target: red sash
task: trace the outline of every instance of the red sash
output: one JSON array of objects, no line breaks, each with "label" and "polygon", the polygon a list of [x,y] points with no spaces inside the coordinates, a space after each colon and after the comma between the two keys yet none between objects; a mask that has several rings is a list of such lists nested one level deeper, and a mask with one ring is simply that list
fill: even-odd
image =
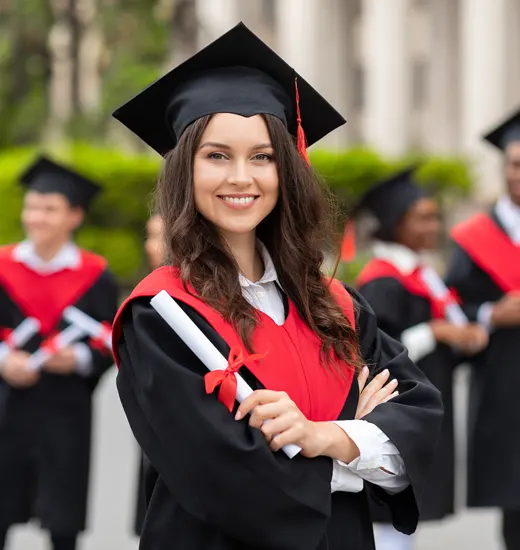
[{"label": "red sash", "polygon": [[433,295],[430,290],[420,276],[420,269],[415,270],[409,274],[403,274],[396,266],[389,262],[379,258],[375,258],[368,262],[359,275],[356,282],[358,288],[374,280],[382,278],[392,278],[397,280],[406,290],[412,294],[426,299],[430,302],[432,315],[433,319],[445,319],[446,307],[450,304],[458,301],[454,291],[450,290],[450,292],[444,299],[440,299]]},{"label": "red sash", "polygon": [[451,233],[453,240],[464,250],[477,266],[490,276],[497,286],[506,293],[520,291],[520,246],[516,246],[510,239],[487,214],[481,213],[454,227]]},{"label": "red sash", "polygon": [[[113,351],[118,365],[117,343],[122,333],[121,319],[123,312],[131,301],[139,297],[153,297],[162,290],[166,290],[171,296],[195,309],[230,346],[229,369],[235,373],[238,363],[245,365],[266,388],[277,391],[286,391],[309,420],[324,421],[336,419],[344,406],[354,378],[354,370],[349,364],[340,364],[341,374],[334,369],[323,366],[320,358],[321,342],[300,317],[293,303],[289,300],[289,313],[283,326],[278,326],[267,316],[260,313],[260,320],[253,335],[253,347],[258,356],[248,356],[238,334],[231,325],[223,319],[221,315],[198,298],[185,290],[174,269],[166,266],[154,271],[139,284],[121,307],[114,321],[113,330]],[[350,295],[338,281],[332,280],[331,291],[354,327],[355,325],[353,304]]]},{"label": "red sash", "polygon": [[105,259],[90,252],[81,250],[81,268],[77,270],[65,269],[56,273],[46,274],[40,274],[28,268],[24,264],[13,259],[14,246],[10,245],[0,249],[0,284],[25,316],[37,318],[41,324],[41,336],[48,336],[57,326],[65,308],[76,303],[92,286],[98,279],[106,267],[107,263]]}]

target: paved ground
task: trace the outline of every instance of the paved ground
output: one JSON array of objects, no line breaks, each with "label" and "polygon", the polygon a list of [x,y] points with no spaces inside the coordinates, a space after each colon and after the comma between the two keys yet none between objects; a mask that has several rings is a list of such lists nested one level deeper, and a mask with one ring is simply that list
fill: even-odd
[{"label": "paved ground", "polygon": [[[114,376],[107,377],[98,393],[98,403],[96,423],[96,444],[93,477],[93,490],[91,502],[91,532],[82,541],[81,550],[137,550],[137,542],[131,535],[131,526],[135,494],[134,488],[137,456],[135,447],[120,406],[114,383]],[[463,512],[455,518],[441,524],[421,528],[417,534],[415,550],[500,550],[498,516],[493,511],[478,512]],[[47,550],[46,541],[34,527],[23,527],[14,532],[8,550]],[[458,420],[460,427],[464,426],[464,407],[466,387],[466,373],[461,371],[456,380]],[[464,462],[462,454],[459,458],[461,474]]]}]

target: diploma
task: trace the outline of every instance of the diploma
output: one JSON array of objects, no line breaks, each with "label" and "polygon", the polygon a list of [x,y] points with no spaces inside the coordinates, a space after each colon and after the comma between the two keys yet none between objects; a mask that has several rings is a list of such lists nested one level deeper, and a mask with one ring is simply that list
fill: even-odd
[{"label": "diploma", "polygon": [[10,333],[7,339],[0,343],[0,362],[1,364],[13,349],[20,348],[36,334],[37,334],[41,326],[40,322],[35,318],[31,317],[27,317]]},{"label": "diploma", "polygon": [[108,349],[112,350],[112,332],[106,325],[94,319],[74,306],[70,306],[65,309],[62,316],[72,325],[74,325],[83,330],[83,332],[93,338],[102,342]]},{"label": "diploma", "polygon": [[[430,267],[426,267],[421,270],[421,276],[423,281],[432,293],[435,298],[443,301],[449,297],[450,291],[435,270]],[[446,306],[446,318],[452,323],[459,326],[464,326],[468,325],[469,321],[467,317],[457,302],[451,301]]]},{"label": "diploma", "polygon": [[[164,290],[156,295],[151,301],[151,305],[192,351],[210,371],[221,370],[226,370],[228,366],[228,361],[216,348],[168,293]],[[233,373],[237,380],[237,393],[236,398],[240,403],[253,393],[252,389],[238,373]],[[283,450],[288,457],[292,458],[298,454],[301,450],[297,445],[291,444],[283,447]]]},{"label": "diploma", "polygon": [[86,333],[80,328],[74,325],[70,325],[60,333],[43,343],[41,347],[34,353],[30,356],[29,360],[30,368],[33,370],[39,370],[47,360],[51,358],[54,354],[70,345],[76,341],[84,337]]}]

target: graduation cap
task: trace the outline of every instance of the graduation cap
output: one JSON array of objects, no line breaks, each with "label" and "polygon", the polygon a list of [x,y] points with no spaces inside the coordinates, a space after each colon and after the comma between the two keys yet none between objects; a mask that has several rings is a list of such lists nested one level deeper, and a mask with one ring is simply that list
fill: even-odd
[{"label": "graduation cap", "polygon": [[395,237],[395,230],[401,219],[416,201],[426,196],[426,192],[413,181],[412,176],[417,169],[416,164],[376,184],[366,192],[358,203],[354,211],[354,216],[367,211],[374,216],[377,222],[376,238],[387,241],[393,241]]},{"label": "graduation cap", "polygon": [[516,141],[520,141],[520,109],[497,127],[484,136],[484,139],[499,149],[505,151],[506,147],[512,142]]},{"label": "graduation cap", "polygon": [[284,122],[290,133],[297,138],[298,150],[306,157],[306,145],[311,145],[347,121],[313,88],[302,78],[280,57],[243,24],[239,24],[158,80],[114,112],[113,116],[159,153],[163,155],[175,147],[184,130],[192,123],[203,116],[218,113],[230,113],[248,117],[260,114],[274,115]]},{"label": "graduation cap", "polygon": [[24,172],[20,178],[21,183],[26,187],[28,191],[35,191],[39,193],[58,193],[64,195],[68,200],[72,206],[77,206],[87,210],[91,202],[94,198],[101,190],[100,186],[77,173],[46,158],[41,156]]}]

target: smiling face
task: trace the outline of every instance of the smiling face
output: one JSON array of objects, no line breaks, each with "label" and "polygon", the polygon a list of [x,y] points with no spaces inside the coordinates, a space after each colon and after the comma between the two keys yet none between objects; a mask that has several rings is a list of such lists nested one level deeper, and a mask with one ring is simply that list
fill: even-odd
[{"label": "smiling face", "polygon": [[212,117],[203,134],[194,159],[193,185],[195,205],[198,212],[217,227],[222,236],[227,239],[235,238],[239,235],[254,235],[256,227],[268,216],[275,207],[279,197],[279,185],[277,168],[268,128],[262,116],[243,117],[238,115],[222,113]]},{"label": "smiling face", "polygon": [[21,219],[24,230],[28,238],[37,246],[54,246],[65,242],[70,239],[72,234],[82,223],[84,214],[80,208],[71,206],[65,195],[57,193],[41,193],[34,191],[30,191],[25,194]]}]

